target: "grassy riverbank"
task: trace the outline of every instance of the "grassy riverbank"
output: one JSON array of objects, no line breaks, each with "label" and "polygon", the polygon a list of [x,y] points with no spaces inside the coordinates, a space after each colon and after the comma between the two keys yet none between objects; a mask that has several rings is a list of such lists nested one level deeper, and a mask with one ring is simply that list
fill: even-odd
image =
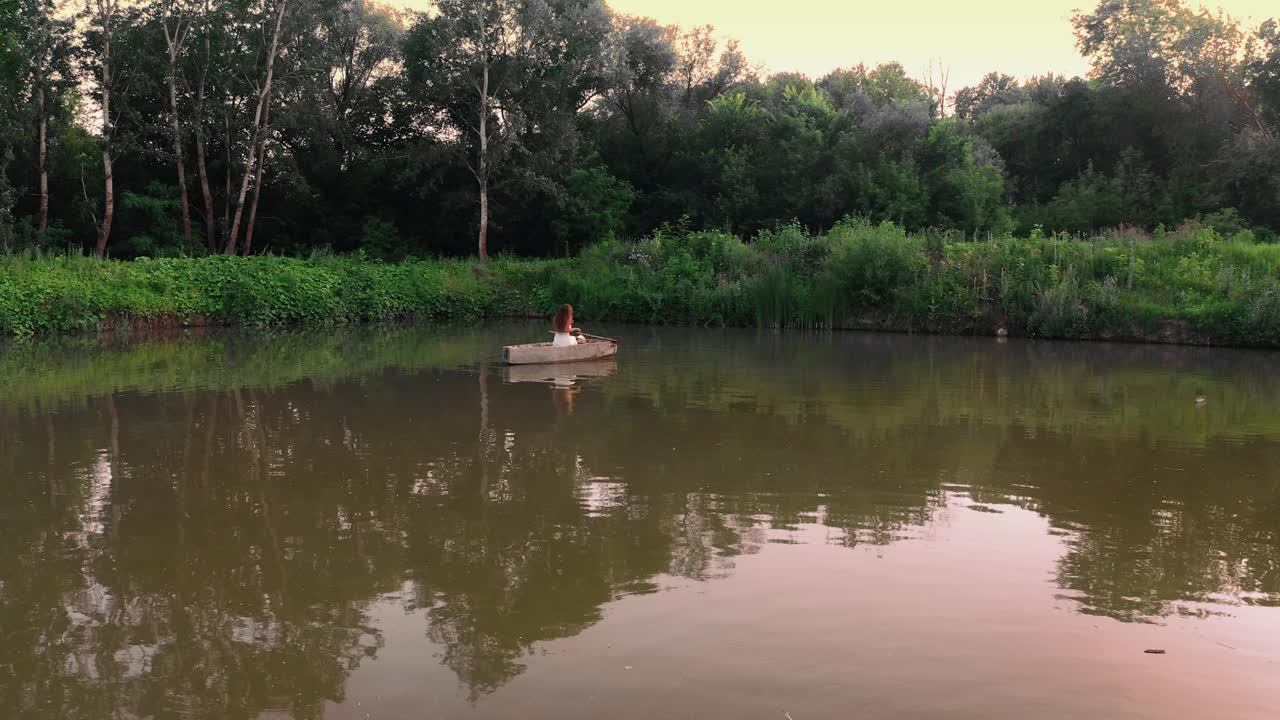
[{"label": "grassy riverbank", "polygon": [[217,257],[102,262],[81,257],[11,257],[0,259],[0,331],[12,335],[44,334],[126,326],[197,324],[321,326],[406,319],[445,321],[548,313],[560,302],[573,302],[584,321],[823,327],[990,334],[1004,328],[1013,336],[1120,339],[1280,347],[1280,245],[1259,244],[1245,231],[1227,239],[1208,227],[1150,234],[1118,233],[1091,239],[1008,236],[971,241],[942,234],[909,234],[892,225],[850,220],[817,237],[792,226],[761,234],[748,243],[724,233],[665,231],[638,243],[603,242],[568,260],[495,260],[483,269],[470,261],[415,260],[387,264],[356,257]]}]

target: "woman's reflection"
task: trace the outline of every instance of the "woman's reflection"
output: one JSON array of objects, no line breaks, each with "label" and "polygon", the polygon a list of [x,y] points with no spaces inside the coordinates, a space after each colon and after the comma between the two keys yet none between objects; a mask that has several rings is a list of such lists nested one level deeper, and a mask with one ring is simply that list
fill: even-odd
[{"label": "woman's reflection", "polygon": [[576,385],[577,377],[572,375],[564,375],[551,378],[553,402],[559,415],[572,416],[574,397],[582,389]]}]

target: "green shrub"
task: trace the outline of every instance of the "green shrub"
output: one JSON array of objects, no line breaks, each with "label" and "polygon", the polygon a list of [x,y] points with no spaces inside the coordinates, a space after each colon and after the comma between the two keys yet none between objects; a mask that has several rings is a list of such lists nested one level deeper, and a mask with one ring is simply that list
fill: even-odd
[{"label": "green shrub", "polygon": [[[1213,227],[1192,224],[1150,236],[1129,230],[1091,238],[1048,236],[1036,228],[1026,237],[999,235],[976,241],[940,232],[910,235],[894,224],[851,218],[816,236],[793,223],[760,233],[749,244],[728,233],[668,228],[636,243],[611,239],[588,245],[577,257],[550,261],[499,257],[482,267],[472,260],[385,260],[317,253],[309,259],[263,256],[138,259],[128,262],[33,254],[0,257],[0,333],[22,335],[86,331],[128,320],[155,318],[181,322],[205,318],[232,325],[313,327],[410,319],[444,322],[505,316],[550,315],[561,302],[573,303],[583,321],[823,327],[866,317],[894,327],[966,332],[1000,323],[1014,333],[1055,338],[1153,333],[1176,321],[1216,343],[1280,346],[1280,245],[1260,243],[1253,231],[1239,230],[1226,239]],[[393,234],[395,228],[371,219],[365,235]],[[1228,228],[1227,217],[1213,219]]]},{"label": "green shrub", "polygon": [[888,222],[876,225],[861,219],[847,219],[831,230],[832,248],[825,270],[842,303],[852,308],[863,308],[888,302],[896,289],[907,286],[927,268],[928,261],[923,240],[918,236],[910,236],[900,228]]},{"label": "green shrub", "polygon": [[1031,316],[1028,326],[1030,334],[1043,337],[1074,338],[1084,336],[1089,330],[1089,314],[1083,291],[1074,273],[1069,271],[1058,279],[1039,291],[1038,306]]}]

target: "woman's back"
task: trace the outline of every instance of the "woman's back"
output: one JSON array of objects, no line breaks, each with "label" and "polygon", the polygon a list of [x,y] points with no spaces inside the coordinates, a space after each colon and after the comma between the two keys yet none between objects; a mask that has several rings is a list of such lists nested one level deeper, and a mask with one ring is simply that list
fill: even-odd
[{"label": "woman's back", "polygon": [[553,318],[552,325],[554,336],[552,344],[557,347],[576,345],[580,341],[573,334],[577,329],[573,327],[573,310],[571,305],[566,304],[561,306]]}]

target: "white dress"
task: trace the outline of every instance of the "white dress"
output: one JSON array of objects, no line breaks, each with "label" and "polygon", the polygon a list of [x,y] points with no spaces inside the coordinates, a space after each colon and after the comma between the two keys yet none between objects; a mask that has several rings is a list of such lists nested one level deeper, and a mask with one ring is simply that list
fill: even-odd
[{"label": "white dress", "polygon": [[554,332],[553,346],[558,347],[576,345],[581,341],[575,336],[568,333]]}]

